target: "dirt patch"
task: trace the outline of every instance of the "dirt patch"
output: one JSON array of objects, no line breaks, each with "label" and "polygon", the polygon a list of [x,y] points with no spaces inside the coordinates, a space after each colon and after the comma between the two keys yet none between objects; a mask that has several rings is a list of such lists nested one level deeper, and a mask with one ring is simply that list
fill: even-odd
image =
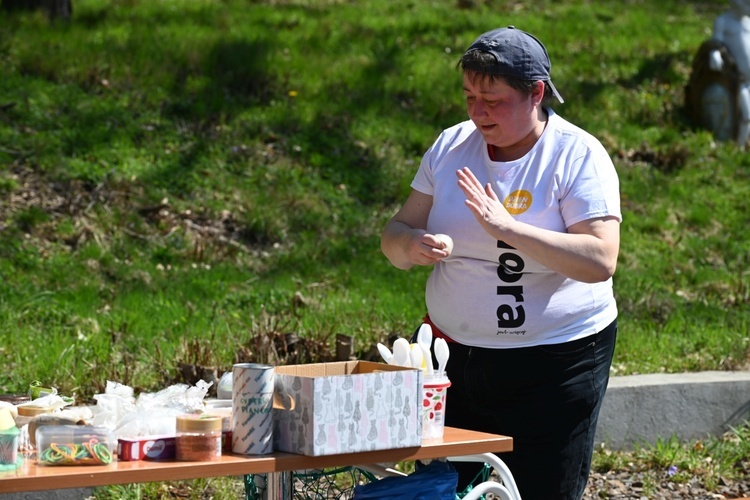
[{"label": "dirt patch", "polygon": [[[97,184],[73,180],[54,180],[26,166],[10,166],[0,179],[0,231],[19,231],[36,240],[44,247],[48,244],[62,244],[73,250],[90,241],[104,246],[118,233],[136,239],[158,242],[176,232],[182,232],[190,244],[193,257],[199,258],[210,251],[219,253],[213,256],[241,252],[251,254],[259,248],[229,210],[214,214],[192,209],[176,209],[166,197],[156,203],[148,203],[142,188],[136,183],[108,179]],[[62,221],[70,222],[70,228],[63,233],[58,229]],[[128,224],[112,224],[112,221],[124,221]]]}]

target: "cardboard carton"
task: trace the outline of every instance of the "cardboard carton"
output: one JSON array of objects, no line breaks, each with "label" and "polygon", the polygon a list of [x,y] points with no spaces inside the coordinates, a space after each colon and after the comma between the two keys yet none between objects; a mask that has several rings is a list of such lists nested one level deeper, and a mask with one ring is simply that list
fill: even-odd
[{"label": "cardboard carton", "polygon": [[142,436],[130,438],[119,438],[117,448],[118,460],[123,461],[152,460],[170,460],[175,458],[176,452],[176,437],[173,435],[164,435],[162,436]]},{"label": "cardboard carton", "polygon": [[413,369],[363,361],[342,362],[281,366],[275,368],[275,394],[284,404],[284,408],[274,407],[274,450],[313,456],[421,446],[422,424],[420,409],[422,382],[422,370]]}]

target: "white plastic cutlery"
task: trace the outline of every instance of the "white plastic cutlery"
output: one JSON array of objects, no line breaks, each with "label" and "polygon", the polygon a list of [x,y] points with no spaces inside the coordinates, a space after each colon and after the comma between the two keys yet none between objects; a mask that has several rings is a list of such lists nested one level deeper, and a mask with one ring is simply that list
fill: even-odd
[{"label": "white plastic cutlery", "polygon": [[384,361],[388,364],[392,364],[393,356],[392,352],[385,345],[381,343],[378,343],[377,346],[379,352]]},{"label": "white plastic cutlery", "polygon": [[420,347],[425,362],[427,375],[432,375],[434,371],[431,352],[432,336],[432,329],[430,325],[426,323],[423,323],[418,330],[417,338],[417,342]]},{"label": "white plastic cutlery", "polygon": [[421,370],[422,368],[424,358],[421,347],[418,345],[412,345],[410,349],[410,361],[411,367],[417,369]]},{"label": "white plastic cutlery", "polygon": [[445,374],[445,370],[450,354],[450,350],[446,340],[439,337],[435,339],[435,355],[438,362],[438,374]]},{"label": "white plastic cutlery", "polygon": [[394,341],[393,348],[393,356],[391,364],[399,366],[403,366],[407,367],[411,366],[410,361],[410,344],[405,338],[399,338]]}]

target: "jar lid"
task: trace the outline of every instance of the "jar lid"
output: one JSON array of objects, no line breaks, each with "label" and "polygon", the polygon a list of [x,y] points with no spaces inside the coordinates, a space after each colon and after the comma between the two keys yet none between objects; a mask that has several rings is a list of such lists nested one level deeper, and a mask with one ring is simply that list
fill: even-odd
[{"label": "jar lid", "polygon": [[218,416],[203,414],[188,414],[186,415],[181,415],[176,417],[176,431],[222,431],[222,418]]},{"label": "jar lid", "polygon": [[0,394],[0,401],[7,402],[16,405],[23,403],[27,403],[31,401],[31,397],[27,394]]},{"label": "jar lid", "polygon": [[36,416],[41,414],[50,413],[53,411],[53,407],[45,407],[29,405],[17,405],[18,415],[31,417]]}]

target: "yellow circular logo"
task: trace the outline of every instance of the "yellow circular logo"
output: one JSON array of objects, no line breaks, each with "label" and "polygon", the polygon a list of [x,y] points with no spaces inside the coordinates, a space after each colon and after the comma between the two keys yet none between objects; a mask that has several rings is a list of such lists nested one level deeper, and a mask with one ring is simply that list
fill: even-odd
[{"label": "yellow circular logo", "polygon": [[532,201],[532,197],[531,193],[525,190],[519,190],[513,192],[506,197],[503,204],[510,214],[517,215],[526,211],[530,208]]}]

